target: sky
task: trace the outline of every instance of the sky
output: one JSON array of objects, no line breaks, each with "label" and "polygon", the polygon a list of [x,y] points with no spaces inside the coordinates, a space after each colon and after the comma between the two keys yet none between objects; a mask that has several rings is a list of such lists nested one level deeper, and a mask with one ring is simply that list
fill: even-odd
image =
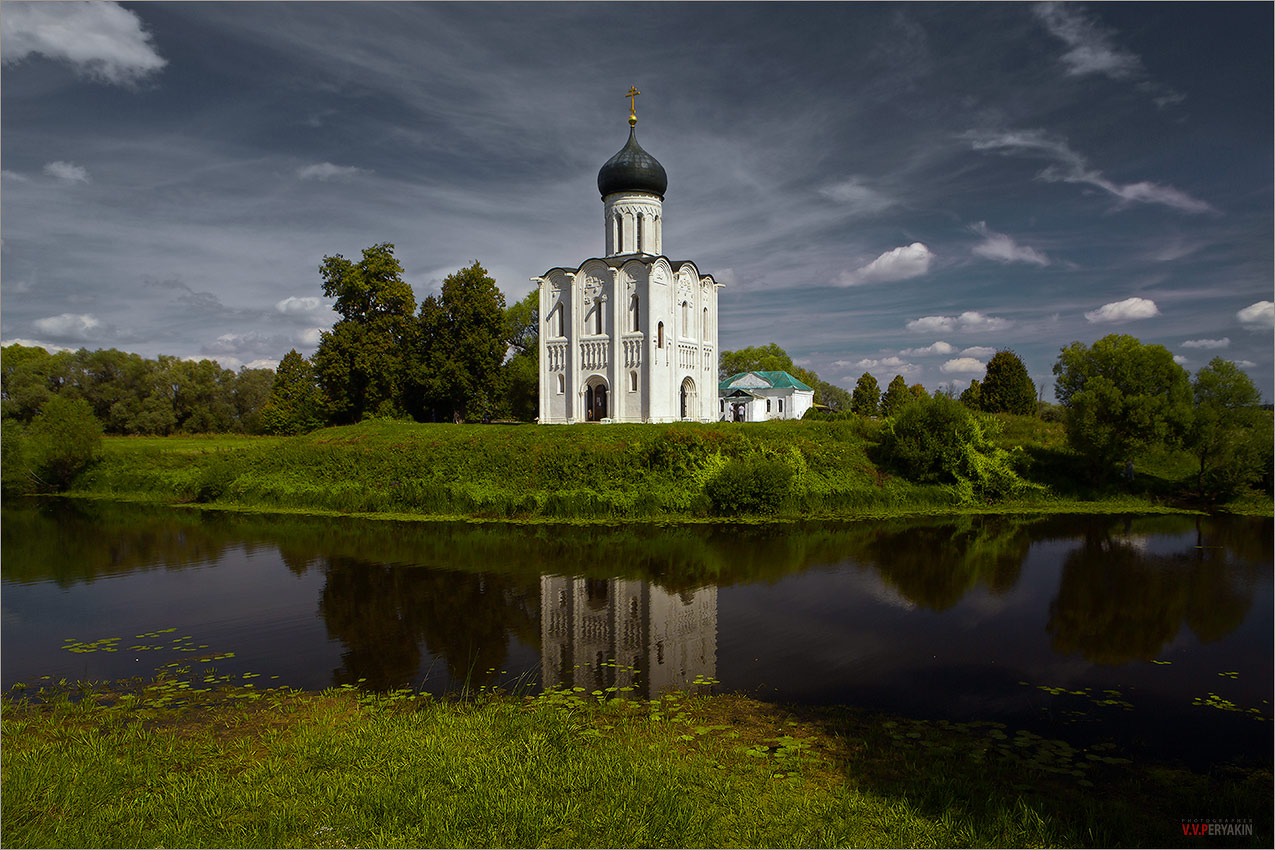
[{"label": "sky", "polygon": [[727,3],[0,3],[0,341],[214,359],[229,368],[272,366],[292,347],[309,356],[336,317],[321,292],[321,259],[391,241],[419,300],[439,291],[443,278],[478,259],[512,303],[532,290],[531,277],[605,252],[597,170],[627,140],[628,88],[636,85],[639,141],[668,171],[663,249],[719,280],[719,347],[728,350],[774,342],[825,380],[850,388],[866,370],[884,387],[896,374],[930,389],[967,386],[997,349],[1015,350],[1050,401],[1053,365],[1062,347],[1119,332],[1167,347],[1190,372],[1219,356],[1237,363],[1273,398],[1273,5],[1266,3],[1015,4]]}]

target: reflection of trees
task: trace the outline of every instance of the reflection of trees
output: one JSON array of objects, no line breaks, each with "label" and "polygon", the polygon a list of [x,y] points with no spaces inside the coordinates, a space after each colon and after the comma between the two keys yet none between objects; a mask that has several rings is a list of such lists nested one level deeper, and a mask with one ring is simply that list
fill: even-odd
[{"label": "reflection of trees", "polygon": [[327,563],[327,578],[318,607],[331,636],[345,644],[342,666],[334,672],[334,681],[343,684],[365,678],[369,687],[388,688],[412,683],[420,665],[422,640],[431,654],[445,658],[450,679],[478,685],[490,680],[489,668],[500,669],[506,655],[510,633],[530,643],[538,639],[538,582],[497,575],[423,569],[335,557]]},{"label": "reflection of trees", "polygon": [[1032,543],[1030,528],[1021,520],[1010,517],[965,518],[957,522],[934,525],[884,524],[863,551],[864,560],[879,571],[884,581],[913,603],[936,610],[944,610],[954,605],[980,582],[997,595],[1007,592],[1016,584],[1023,561]]},{"label": "reflection of trees", "polygon": [[[1123,537],[1112,535],[1110,528],[1092,531],[1081,546],[1067,555],[1057,596],[1051,604],[1047,628],[1059,653],[1079,653],[1094,663],[1117,664],[1154,658],[1176,635],[1184,622],[1203,642],[1221,639],[1240,625],[1251,607],[1260,561],[1236,559],[1224,542],[1233,536],[1236,525],[1225,518],[1198,519],[1198,543],[1185,551],[1169,555],[1146,555],[1130,542],[1153,527],[1140,528],[1136,522],[1126,523]],[[1246,553],[1264,555],[1264,563],[1270,562],[1269,532],[1265,550]]]}]

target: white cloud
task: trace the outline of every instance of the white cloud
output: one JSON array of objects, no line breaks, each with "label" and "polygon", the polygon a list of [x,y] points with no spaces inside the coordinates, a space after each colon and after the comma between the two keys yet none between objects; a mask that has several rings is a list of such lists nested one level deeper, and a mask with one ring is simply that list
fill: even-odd
[{"label": "white cloud", "polygon": [[911,331],[922,332],[981,331],[994,331],[1006,329],[1011,326],[1012,322],[1003,318],[985,315],[976,311],[966,311],[957,316],[928,316],[908,321],[905,327]]},{"label": "white cloud", "polygon": [[985,371],[986,364],[973,357],[962,357],[946,361],[940,368],[940,371],[947,374],[956,373],[976,373]]},{"label": "white cloud", "polygon": [[854,215],[879,213],[895,205],[895,200],[884,194],[863,184],[857,176],[818,189],[821,194],[845,208],[848,213]]},{"label": "white cloud", "polygon": [[0,341],[0,347],[6,347],[12,345],[18,345],[26,347],[38,347],[42,348],[51,354],[64,351],[72,351],[75,349],[39,341],[22,338],[17,338]]},{"label": "white cloud", "polygon": [[992,356],[997,352],[996,348],[984,346],[975,346],[964,349],[960,353],[962,357],[986,358]]},{"label": "white cloud", "polygon": [[924,275],[928,270],[935,255],[922,243],[916,241],[910,245],[898,247],[884,253],[871,262],[853,271],[841,273],[840,281],[842,285],[849,286],[902,280]]},{"label": "white cloud", "polygon": [[1188,359],[1184,356],[1180,355],[1174,355],[1172,360],[1176,363],[1180,365],[1187,363]]},{"label": "white cloud", "polygon": [[347,180],[367,172],[363,169],[351,166],[340,166],[327,162],[303,166],[297,170],[298,177],[303,180],[318,180],[322,181],[339,180]]},{"label": "white cloud", "polygon": [[897,356],[890,356],[878,359],[870,358],[865,358],[850,364],[840,360],[835,365],[845,366],[849,365],[856,369],[870,370],[883,368],[905,373],[916,371],[919,367],[915,364],[905,361]]},{"label": "white cloud", "polygon": [[276,303],[275,308],[278,312],[288,315],[302,315],[314,312],[323,306],[322,299],[316,296],[310,296],[300,297],[292,296]]},{"label": "white cloud", "polygon": [[8,170],[0,170],[0,179],[9,180],[20,182],[28,182],[28,178],[24,175],[20,173]]},{"label": "white cloud", "polygon": [[245,366],[250,369],[268,369],[272,370],[276,369],[279,361],[278,359],[265,358],[261,358],[248,362]]},{"label": "white cloud", "polygon": [[325,329],[321,328],[309,328],[298,332],[295,336],[295,340],[300,344],[309,346],[318,344]]},{"label": "white cloud", "polygon": [[1086,184],[1099,188],[1120,199],[1122,206],[1137,202],[1159,204],[1189,213],[1216,212],[1212,206],[1175,188],[1145,181],[1131,184],[1118,184],[1108,179],[1100,172],[1089,167],[1085,158],[1071,149],[1064,141],[1048,137],[1042,130],[1026,131],[1001,131],[995,132],[973,131],[964,135],[975,151],[991,150],[1013,155],[1034,156],[1054,161],[1036,176],[1044,181]]},{"label": "white cloud", "polygon": [[1235,314],[1244,327],[1249,330],[1264,330],[1275,326],[1275,302],[1269,301],[1259,301],[1240,310]]},{"label": "white cloud", "polygon": [[36,329],[42,333],[58,338],[87,340],[89,333],[103,326],[100,320],[90,314],[77,314],[65,313],[59,315],[35,320],[33,324]]},{"label": "white cloud", "polygon": [[969,228],[973,233],[984,237],[983,241],[973,247],[972,252],[977,255],[1004,263],[1020,262],[1046,266],[1050,264],[1049,257],[1033,248],[1017,244],[1010,236],[990,230],[985,223],[980,221]]},{"label": "white cloud", "polygon": [[1220,339],[1201,339],[1184,341],[1181,345],[1185,348],[1196,349],[1219,349],[1228,347],[1230,343],[1229,337],[1224,337]]},{"label": "white cloud", "polygon": [[944,341],[936,341],[929,346],[917,348],[911,348],[900,350],[900,356],[949,355],[956,351],[955,347]]},{"label": "white cloud", "polygon": [[1160,313],[1154,301],[1137,297],[1132,297],[1122,301],[1109,303],[1096,310],[1087,312],[1083,315],[1091,323],[1117,323],[1149,318]]},{"label": "white cloud", "polygon": [[63,161],[55,161],[46,164],[43,169],[46,174],[68,183],[89,183],[88,172],[84,167]]},{"label": "white cloud", "polygon": [[1034,5],[1033,10],[1052,34],[1067,44],[1069,49],[1062,57],[1069,75],[1101,74],[1117,79],[1126,78],[1141,74],[1142,66],[1138,57],[1117,47],[1111,40],[1111,33],[1085,17],[1078,8],[1070,4],[1048,2]]},{"label": "white cloud", "polygon": [[1252,368],[1257,365],[1255,362],[1244,359],[1231,361],[1236,365],[1242,368]]},{"label": "white cloud", "polygon": [[56,3],[6,3],[0,21],[0,51],[7,66],[38,54],[53,60],[69,62],[81,75],[104,82],[124,85],[133,84],[163,68],[167,63],[156,51],[137,14],[111,2],[60,2]]}]

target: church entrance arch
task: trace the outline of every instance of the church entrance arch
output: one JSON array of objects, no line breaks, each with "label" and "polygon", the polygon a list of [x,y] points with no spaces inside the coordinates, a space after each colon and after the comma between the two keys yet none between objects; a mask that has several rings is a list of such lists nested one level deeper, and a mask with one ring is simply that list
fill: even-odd
[{"label": "church entrance arch", "polygon": [[695,418],[697,396],[694,381],[687,376],[682,383],[680,393],[680,407],[682,419]]},{"label": "church entrance arch", "polygon": [[585,417],[586,421],[598,422],[609,417],[608,402],[608,391],[605,379],[599,376],[589,378],[585,388]]}]

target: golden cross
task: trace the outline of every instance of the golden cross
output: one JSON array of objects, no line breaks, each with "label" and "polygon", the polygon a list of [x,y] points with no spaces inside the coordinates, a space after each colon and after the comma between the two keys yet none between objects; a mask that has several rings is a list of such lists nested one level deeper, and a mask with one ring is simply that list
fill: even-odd
[{"label": "golden cross", "polygon": [[630,100],[630,109],[631,117],[635,117],[635,103],[634,98],[641,93],[632,85],[626,95]]}]

